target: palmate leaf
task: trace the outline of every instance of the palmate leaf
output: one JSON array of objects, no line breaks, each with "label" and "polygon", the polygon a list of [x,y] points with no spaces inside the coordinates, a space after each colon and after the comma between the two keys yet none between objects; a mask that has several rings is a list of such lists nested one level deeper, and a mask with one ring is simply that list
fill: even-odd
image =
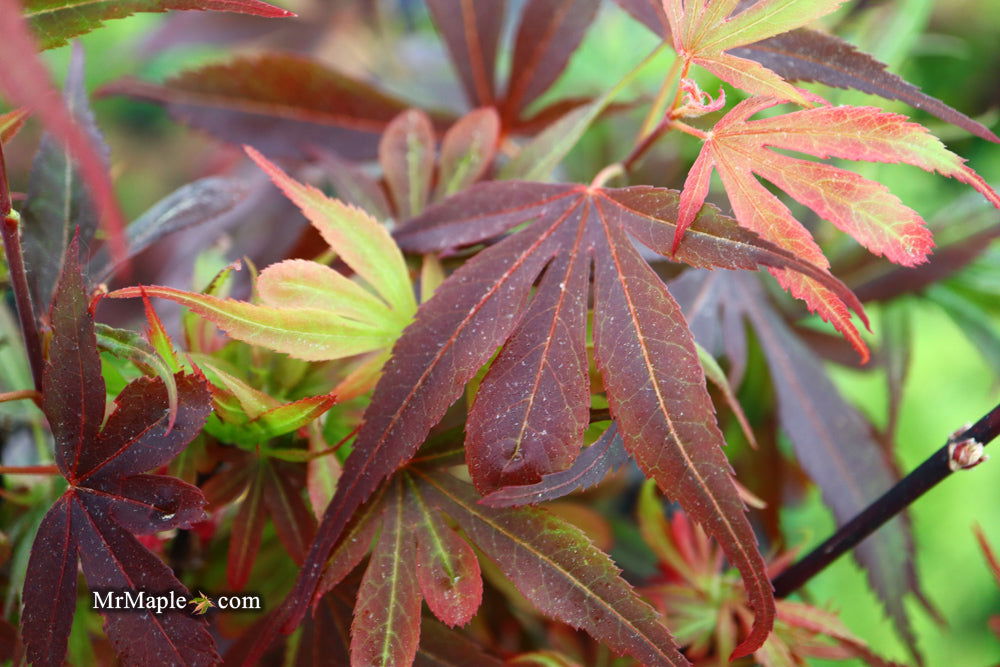
[{"label": "palmate leaf", "polygon": [[247,148],[249,153],[288,197],[294,201],[344,262],[372,287],[374,293],[324,265],[300,260],[288,260],[269,267],[258,277],[261,305],[158,286],[130,287],[111,293],[112,299],[147,295],[169,299],[182,304],[216,324],[234,338],[307,360],[339,359],[387,347],[397,338],[416,310],[416,302],[402,254],[385,229],[363,211],[327,197],[315,188],[298,183],[254,150]]},{"label": "palmate leaf", "polygon": [[[676,281],[676,292],[685,307],[685,314],[693,321],[702,318],[711,321],[738,319],[749,321],[756,333],[765,354],[777,395],[779,423],[793,444],[798,461],[817,484],[839,523],[845,523],[896,482],[897,474],[860,413],[846,402],[827,377],[820,361],[793,333],[769,304],[759,285],[744,276],[690,272]],[[923,601],[913,560],[913,537],[908,518],[904,515],[884,526],[855,549],[854,554],[902,635],[914,644],[903,604],[903,596],[910,591]],[[738,328],[732,328],[724,334],[728,337]]]},{"label": "palmate leaf", "polygon": [[294,13],[257,0],[56,0],[23,0],[23,15],[38,38],[42,50],[64,45],[71,38],[94,30],[106,20],[126,17],[136,12],[164,12],[170,10],[196,10],[233,12],[271,18],[294,17]]},{"label": "palmate leaf", "polygon": [[[925,261],[934,243],[920,215],[900,202],[885,186],[838,167],[783,155],[768,148],[797,151],[823,158],[834,157],[875,162],[906,163],[965,182],[984,195],[994,206],[1000,207],[1000,197],[971,169],[921,126],[907,121],[906,117],[869,107],[820,107],[755,121],[748,118],[779,103],[773,98],[754,98],[740,103],[714,126],[685,182],[674,245],[680,243],[686,225],[707,197],[712,171],[718,171],[739,224],[823,267],[829,266],[820,249],[783,203],[756,180],[758,174],[853,237],[873,253],[909,267]],[[780,283],[826,320],[834,324],[867,360],[868,353],[843,304],[809,278],[775,271]]]},{"label": "palmate leaf", "polygon": [[[178,409],[173,428],[168,430],[168,396],[162,380],[142,377],[125,386],[104,426],[105,392],[92,317],[87,309],[87,297],[80,268],[78,240],[69,243],[51,314],[53,333],[43,379],[43,408],[54,435],[56,464],[70,486],[45,517],[33,545],[25,579],[22,630],[29,660],[35,665],[62,665],[76,602],[76,571],[78,554],[91,589],[155,593],[173,591],[186,599],[186,591],[167,566],[139,543],[133,536],[188,526],[204,517],[204,498],[197,488],[170,477],[141,473],[166,464],[199,433],[210,410],[208,393],[201,378],[177,373]],[[157,615],[149,611],[104,611],[105,629],[117,653],[126,663],[148,663],[166,660],[177,665],[212,665],[219,659],[204,623],[184,612],[172,610]]]},{"label": "palmate leaf", "polygon": [[[754,61],[775,72],[788,81],[815,81],[837,88],[854,89],[892,100],[902,101],[989,141],[1000,142],[1000,138],[986,127],[937,99],[923,93],[916,87],[887,70],[887,66],[835,35],[805,28],[800,28],[744,46],[730,49],[731,55]],[[619,5],[655,33],[666,39],[671,39],[670,27],[661,0],[615,0]]]},{"label": "palmate leaf", "polygon": [[[366,83],[330,69],[315,61],[299,56],[281,53],[266,53],[185,71],[161,86],[127,79],[110,84],[102,89],[103,94],[121,94],[163,105],[177,119],[227,142],[252,145],[271,157],[305,158],[310,146],[335,146],[338,153],[347,159],[367,159],[375,156],[379,137],[391,120],[409,107],[404,101],[380,91]],[[443,115],[433,114],[436,129],[443,129]]]},{"label": "palmate leaf", "polygon": [[[496,366],[480,386],[481,395],[498,396],[489,385],[513,383],[527,393],[547,382],[545,365],[530,357],[539,351],[515,341],[535,339],[528,327],[541,323],[573,346],[582,340],[582,329],[575,332],[559,321],[571,312],[544,299],[586,301],[587,280],[560,286],[569,263],[585,276],[592,256],[598,261],[597,317],[625,333],[604,332],[599,338],[599,355],[614,412],[629,450],[640,466],[712,530],[747,577],[759,618],[747,651],[767,633],[771,603],[769,584],[748,523],[719,447],[722,443],[695,349],[676,305],[625,237],[626,229],[651,248],[667,253],[673,234],[679,193],[665,189],[638,187],[617,190],[523,182],[497,182],[478,185],[430,209],[397,232],[403,248],[426,253],[479,243],[529,221],[529,227],[487,248],[452,274],[423,306],[396,345],[375,392],[338,489],[325,515],[305,567],[279,618],[288,628],[297,623],[311,600],[325,560],[354,512],[394,470],[406,462],[474,375],[509,338],[527,356],[509,365],[517,377],[503,377]],[[490,437],[505,444],[468,457],[473,478],[480,491],[493,491],[505,471],[518,470],[520,479],[532,482],[553,469],[524,436],[531,430],[544,437],[545,424],[576,424],[589,396],[578,391],[570,395],[521,394],[510,392],[489,412],[473,406],[469,447],[475,451],[474,433],[486,433],[487,425],[475,421],[502,409],[503,432],[492,427]],[[762,265],[792,268],[812,276],[849,301],[851,293],[827,273],[737,227],[732,220],[706,208],[676,255],[692,265],[752,269]],[[529,308],[539,316],[521,319],[532,285],[545,268],[542,302]],[[579,446],[579,426],[559,431],[566,441],[551,445],[560,452]],[[671,363],[632,368],[633,355],[648,359],[662,353]],[[635,425],[643,411],[651,428]]]},{"label": "palmate leaf", "polygon": [[754,61],[732,55],[726,51],[793,30],[836,10],[845,0],[761,0],[737,11],[740,0],[665,0],[663,4],[674,47],[678,55],[687,64],[698,64],[728,83],[755,95],[769,96],[807,106],[811,105],[807,98],[775,72]]}]

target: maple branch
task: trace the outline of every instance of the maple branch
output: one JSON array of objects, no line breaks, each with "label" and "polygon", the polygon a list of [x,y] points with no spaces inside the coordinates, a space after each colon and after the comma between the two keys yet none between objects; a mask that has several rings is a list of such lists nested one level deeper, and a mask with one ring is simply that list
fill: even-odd
[{"label": "maple branch", "polygon": [[34,466],[0,466],[0,475],[20,474],[43,475],[57,475],[61,473],[56,465],[38,465]]},{"label": "maple branch", "polygon": [[41,409],[41,394],[35,390],[18,390],[14,391],[0,393],[0,403],[18,400],[30,399]]},{"label": "maple branch", "polygon": [[20,238],[20,216],[12,208],[2,147],[0,145],[0,215],[2,219],[1,233],[8,266],[9,276],[14,295],[16,308],[36,391],[41,390],[42,349],[26,274]]},{"label": "maple branch", "polygon": [[1000,435],[1000,405],[997,405],[976,423],[950,438],[948,442],[918,467],[802,559],[773,580],[776,597],[786,597],[796,591],[830,564],[900,513],[921,496],[957,470],[970,468],[984,460],[981,453],[983,447]]},{"label": "maple branch", "polygon": [[[685,60],[676,54],[674,60],[644,120],[637,138],[639,144],[655,131],[657,120],[665,116],[668,106],[668,95],[674,88],[679,80],[679,75],[682,65],[686,65]],[[671,105],[676,104],[677,93],[675,93],[674,99]]]}]

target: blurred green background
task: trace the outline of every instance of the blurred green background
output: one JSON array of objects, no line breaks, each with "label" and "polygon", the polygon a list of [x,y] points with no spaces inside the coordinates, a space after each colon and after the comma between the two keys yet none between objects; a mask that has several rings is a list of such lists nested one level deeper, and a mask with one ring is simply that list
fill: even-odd
[{"label": "blurred green background", "polygon": [[[1000,400],[1000,245],[995,244],[982,258],[930,295],[905,299],[914,321],[913,361],[901,409],[896,457],[902,471],[909,471],[940,446],[952,431],[982,415]],[[971,526],[977,522],[1000,550],[1000,460],[948,479],[913,506],[918,566],[924,589],[948,623],[940,625],[915,603],[909,608],[928,666],[989,667],[1000,663],[1000,640],[988,631],[987,619],[1000,613],[1000,593],[973,538]],[[1000,96],[1000,5],[994,0],[889,0],[865,3],[858,12],[853,2],[827,22],[837,33],[889,64],[890,70],[996,130]],[[159,109],[122,99],[97,100],[94,107],[111,146],[118,190],[127,212],[133,217],[174,188],[202,174],[219,148],[203,137],[171,123]],[[410,24],[398,18],[399,2],[380,2],[377,11],[381,25],[399,49],[355,63],[333,38],[321,44],[320,55],[334,66],[377,76],[414,99],[441,99],[433,92],[449,85],[451,74],[420,3],[402,3],[410,13]],[[209,45],[186,46],[140,57],[139,46],[168,19],[154,14],[112,22],[82,40],[88,59],[88,83],[91,89],[127,74],[157,81],[190,65],[225,57],[226,48]],[[609,2],[549,98],[603,91],[656,44],[653,36]],[[982,198],[970,198],[964,185],[908,167],[861,164],[852,168],[882,183],[940,228],[942,237],[959,232],[975,217],[978,225],[999,223]],[[842,558],[807,587],[812,600],[839,609],[846,624],[879,652],[906,663],[908,656],[852,559]],[[1000,184],[1000,149],[906,106],[863,95],[814,87],[836,104],[871,104],[910,115],[928,126],[996,187]],[[589,180],[599,168],[627,154],[640,114],[598,123],[571,156],[566,177]],[[844,394],[879,426],[886,420],[886,379],[879,373],[830,368]],[[825,539],[835,525],[816,493],[810,493],[803,503],[785,508],[782,518],[789,541],[807,548]],[[646,161],[645,173],[678,187],[699,146],[694,139],[670,136]],[[31,126],[7,149],[14,188],[23,187],[38,131]],[[649,67],[630,92],[652,95],[666,67]],[[67,47],[46,54],[58,79],[66,71]],[[834,253],[850,240],[823,227],[819,232]],[[940,302],[956,294],[969,308],[942,309]],[[879,308],[873,305],[873,345],[879,333]],[[714,93],[719,84],[699,75],[704,89]],[[309,3],[278,2],[295,10]],[[240,49],[260,46],[255,40]]]}]

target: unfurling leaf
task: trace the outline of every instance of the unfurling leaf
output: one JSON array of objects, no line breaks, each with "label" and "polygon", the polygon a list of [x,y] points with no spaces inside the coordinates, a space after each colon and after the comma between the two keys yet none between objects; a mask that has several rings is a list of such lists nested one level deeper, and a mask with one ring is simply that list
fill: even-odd
[{"label": "unfurling leaf", "polygon": [[[924,261],[934,243],[919,214],[904,205],[882,185],[840,168],[779,154],[769,148],[798,151],[824,158],[835,157],[876,162],[903,162],[965,182],[983,194],[995,206],[1000,207],[1000,197],[973,171],[921,126],[908,122],[905,117],[868,107],[821,107],[758,120],[748,120],[751,116],[778,103],[775,99],[755,98],[738,104],[707,135],[702,151],[688,175],[681,201],[674,247],[680,242],[686,225],[705,201],[712,171],[718,171],[740,224],[817,265],[829,266],[820,249],[783,203],[756,180],[755,173],[855,238],[872,252],[909,267]],[[809,278],[775,271],[778,281],[846,335],[865,360],[869,354],[842,303]]]},{"label": "unfurling leaf", "polygon": [[4,144],[8,142],[17,134],[28,118],[30,114],[26,109],[16,109],[0,115],[0,143]]},{"label": "unfurling leaf", "polygon": [[[202,492],[175,478],[142,473],[166,464],[199,433],[210,410],[209,395],[202,380],[192,375],[176,374],[178,409],[172,430],[167,428],[171,412],[163,380],[142,377],[127,385],[115,401],[114,409],[104,422],[105,392],[92,315],[87,311],[87,296],[80,267],[78,242],[75,238],[68,246],[51,313],[53,335],[43,376],[43,408],[54,435],[56,464],[70,486],[44,518],[32,549],[25,580],[22,632],[30,661],[37,665],[62,665],[75,604],[77,558],[81,558],[85,577],[92,589],[153,593],[178,592],[184,600],[188,594],[166,565],[142,546],[132,534],[145,534],[188,526],[204,517]],[[116,611],[103,611],[107,635],[122,661],[136,665],[162,661],[190,665],[212,665],[219,660],[204,623],[182,612]]]},{"label": "unfurling leaf", "polygon": [[795,29],[836,10],[845,0],[761,0],[738,10],[739,0],[664,0],[663,5],[676,53],[687,62],[700,65],[724,81],[753,94],[773,97],[810,107],[810,102],[801,92],[783,80],[778,74],[756,62],[727,53],[731,49],[749,44]]},{"label": "unfurling leaf", "polygon": [[421,213],[430,195],[435,159],[435,142],[431,120],[420,110],[406,110],[390,122],[382,136],[379,146],[379,161],[382,166],[385,180],[400,218],[407,219]]}]

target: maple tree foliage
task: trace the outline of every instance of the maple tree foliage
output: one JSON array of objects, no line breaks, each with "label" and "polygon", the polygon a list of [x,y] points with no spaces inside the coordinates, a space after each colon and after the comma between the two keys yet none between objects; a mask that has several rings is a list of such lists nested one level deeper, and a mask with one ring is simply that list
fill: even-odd
[{"label": "maple tree foliage", "polygon": [[[141,378],[132,382],[117,397],[114,409],[105,421],[105,388],[94,330],[78,259],[78,238],[68,248],[51,315],[53,330],[49,360],[43,378],[43,408],[54,435],[56,462],[69,487],[43,518],[31,552],[24,585],[25,615],[21,625],[28,658],[35,665],[62,665],[76,603],[77,563],[81,559],[85,576],[92,590],[157,594],[175,591],[187,598],[185,589],[162,561],[148,551],[132,536],[188,526],[204,516],[202,491],[173,477],[143,474],[168,462],[201,430],[210,409],[208,392],[200,378],[190,375],[178,376],[178,413],[168,430],[167,394],[163,381]],[[218,659],[205,624],[180,611],[154,615],[153,611],[104,611],[106,631],[120,657],[131,663],[175,661],[185,664],[212,664]]]},{"label": "maple tree foliage", "polygon": [[[853,318],[870,327],[863,305],[924,289],[988,351],[993,340],[972,288],[942,284],[984,255],[995,234],[995,212],[976,202],[967,235],[945,236],[882,184],[828,160],[905,164],[962,182],[999,209],[1000,195],[928,130],[905,116],[869,106],[834,106],[794,82],[815,82],[906,102],[987,141],[998,142],[991,129],[899,78],[880,61],[816,26],[846,0],[528,0],[522,3],[431,0],[416,5],[414,40],[436,35],[456,78],[448,94],[416,90],[382,40],[384,18],[366,2],[316,3],[297,24],[288,10],[258,0],[0,1],[0,60],[0,96],[18,107],[0,115],[1,151],[34,115],[45,129],[23,194],[10,194],[0,151],[0,200],[7,267],[25,349],[0,308],[4,359],[2,403],[30,397],[42,411],[54,447],[20,472],[54,477],[27,496],[38,512],[9,508],[24,568],[19,631],[0,622],[0,638],[34,665],[80,660],[88,639],[124,664],[218,664],[254,664],[592,664],[614,652],[624,664],[801,664],[814,657],[892,665],[824,607],[775,597],[772,581],[795,560],[777,516],[786,501],[812,482],[839,523],[847,523],[898,480],[892,447],[909,360],[910,323],[891,308],[873,319],[885,341],[872,355]],[[170,117],[226,145],[204,142],[209,165],[125,227],[112,179],[121,172],[87,99],[81,47],[75,45],[62,97],[37,54],[132,13],[205,11],[205,33],[166,21],[152,43],[253,42],[253,52],[185,69],[156,84],[125,76],[100,91],[162,105]],[[615,4],[654,32],[661,43],[602,94],[559,97],[553,90],[605,7]],[[871,588],[919,663],[907,596],[935,612],[917,576],[913,525],[901,513],[853,550]],[[830,379],[824,360],[887,373],[889,425],[876,430]],[[583,140],[600,117],[638,135],[587,183],[568,182]],[[101,610],[105,640],[84,615],[77,568],[93,593],[177,594],[192,609]],[[216,590],[262,592],[267,614],[241,621],[211,602]],[[642,70],[674,53],[656,98],[620,99]],[[663,136],[702,143],[690,165],[674,150],[667,170],[642,164]],[[190,278],[159,266],[172,237],[199,247]],[[851,236],[857,244],[835,249],[789,199]],[[367,61],[330,64],[326,46],[347,36]],[[700,67],[739,91],[710,96],[699,88]],[[124,328],[129,305],[145,314],[145,331]],[[833,325],[820,333],[798,321],[808,310]],[[726,434],[741,434],[755,451],[725,450]],[[763,288],[768,272],[798,303]],[[984,534],[975,533],[991,568],[997,562]],[[777,446],[779,430],[790,441],[794,463]],[[713,173],[725,191],[714,198]]]}]

